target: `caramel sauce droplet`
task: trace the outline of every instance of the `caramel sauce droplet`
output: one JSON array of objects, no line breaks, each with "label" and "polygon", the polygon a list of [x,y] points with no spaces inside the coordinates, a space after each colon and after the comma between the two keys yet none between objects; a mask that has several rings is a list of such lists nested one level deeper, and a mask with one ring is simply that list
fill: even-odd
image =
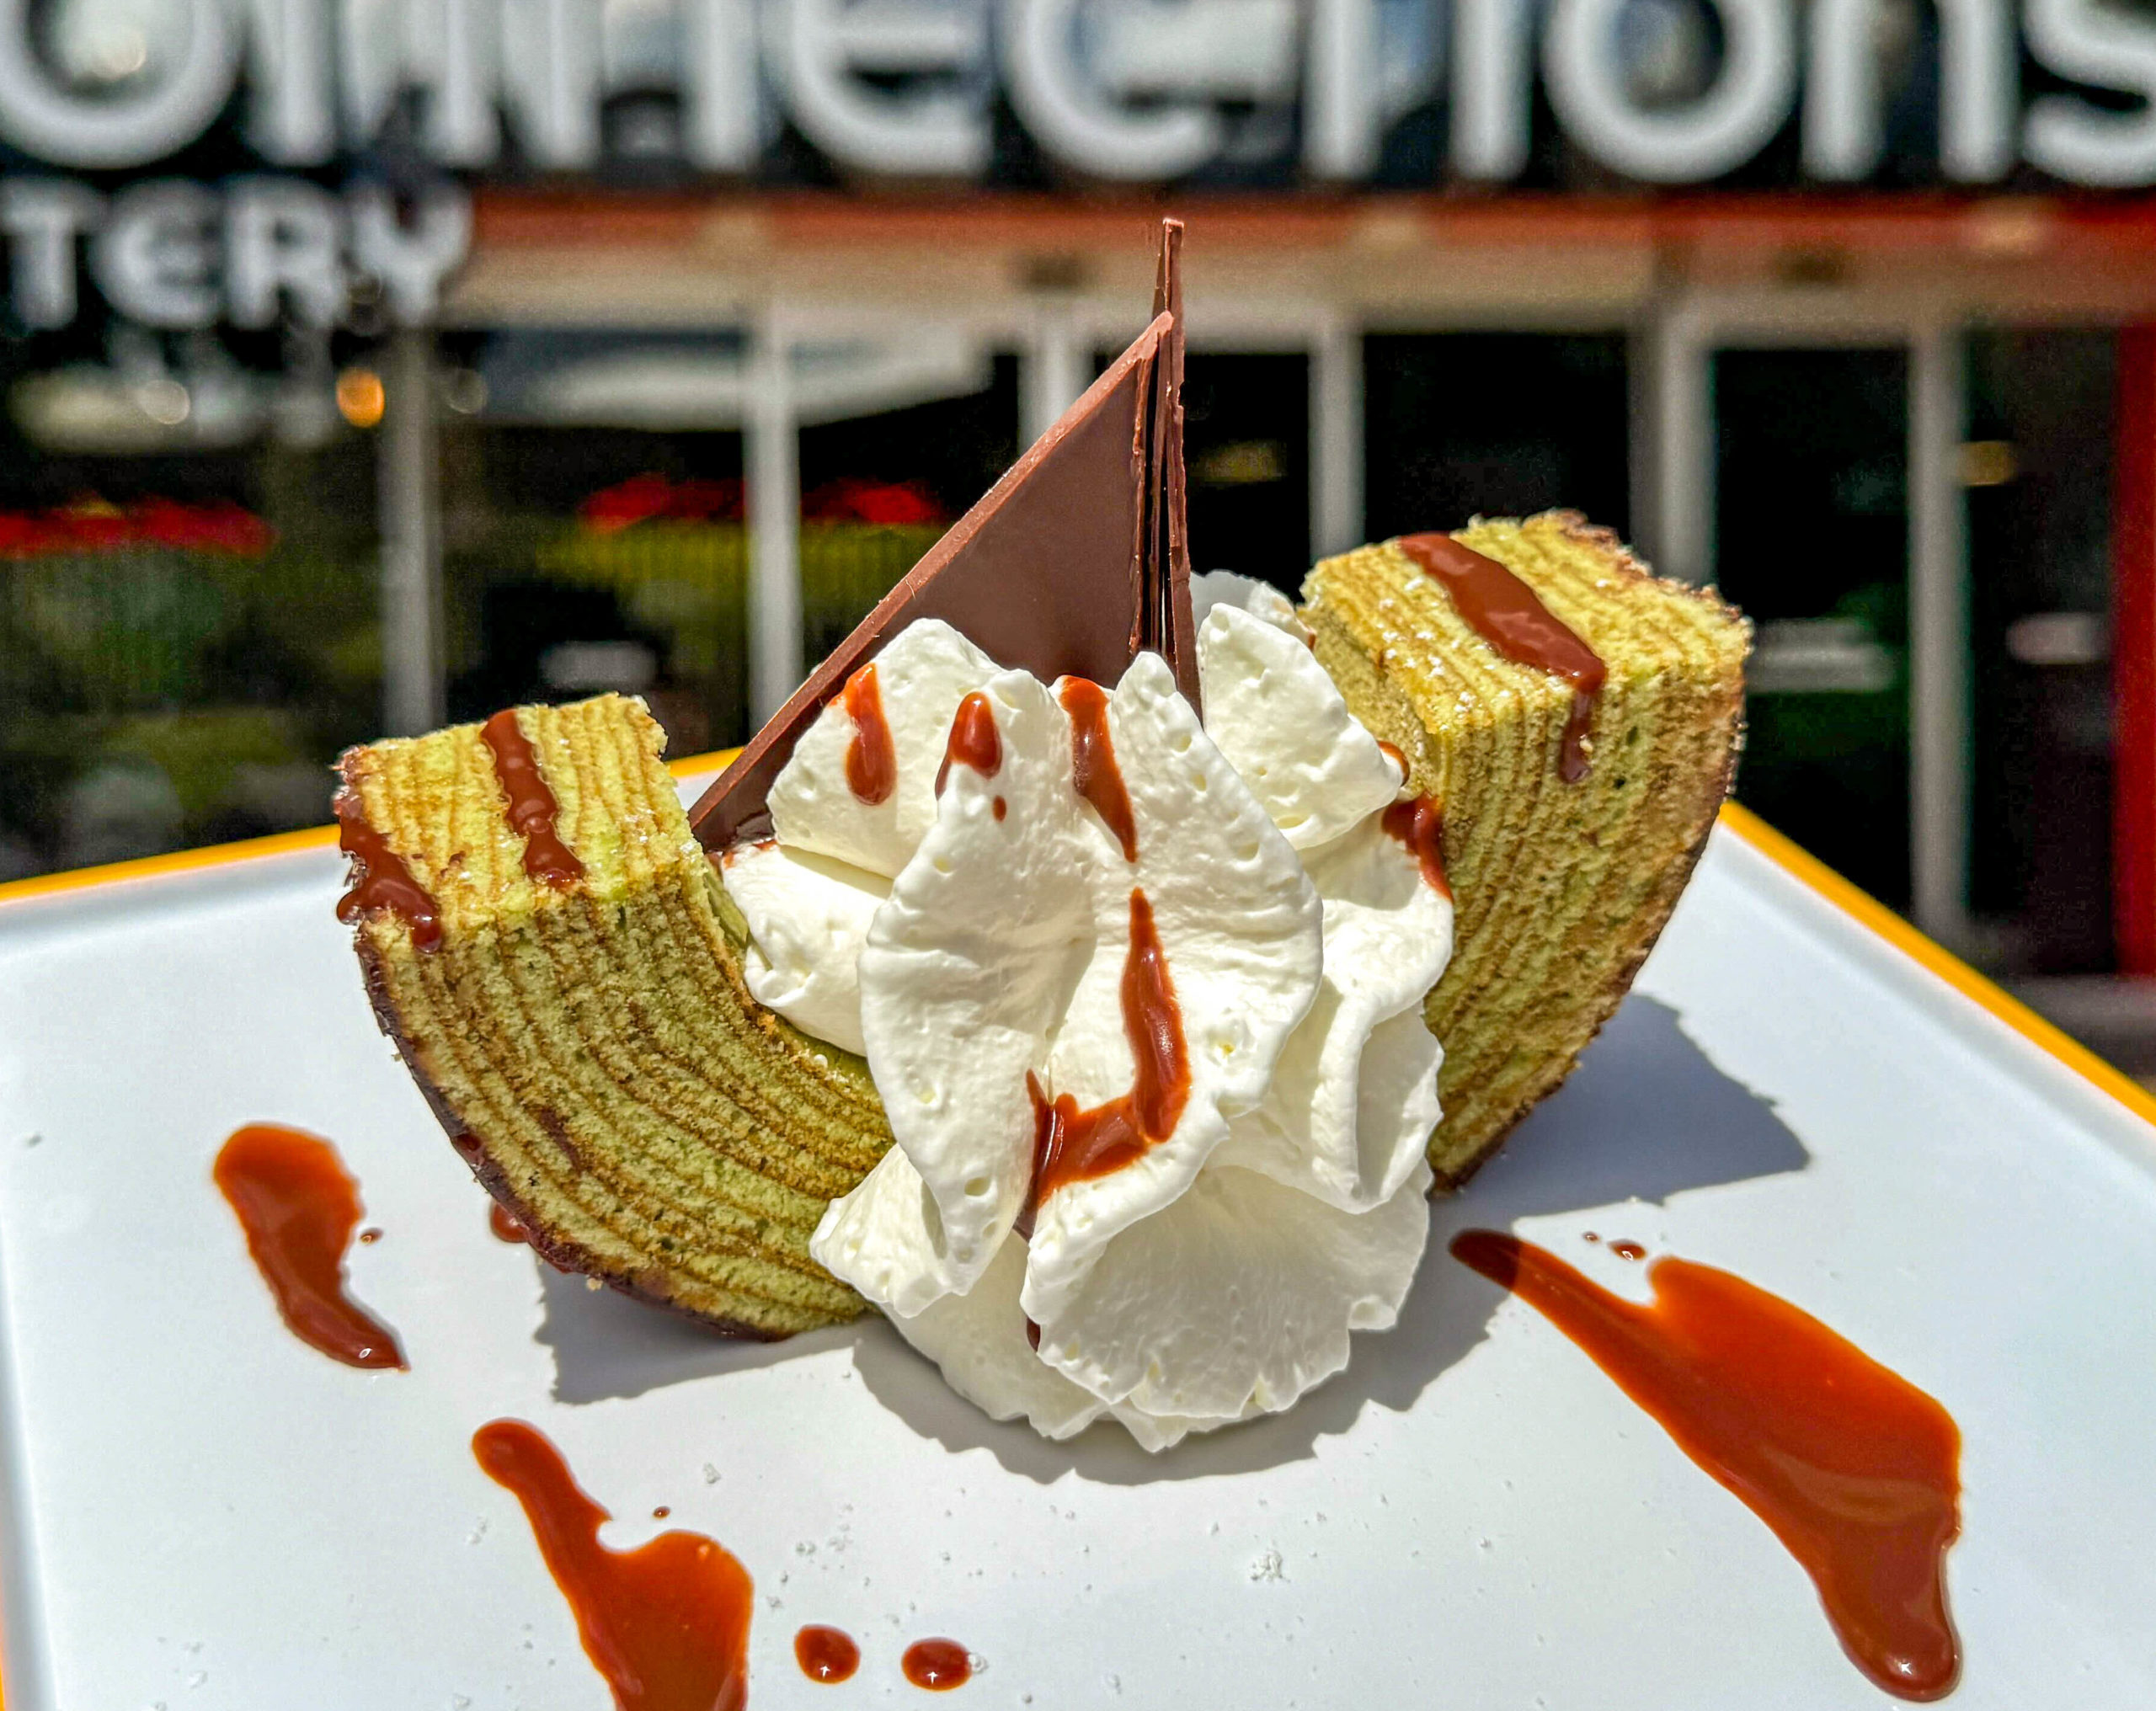
[{"label": "caramel sauce droplet", "polygon": [[579,1488],[555,1445],[527,1423],[500,1419],[480,1428],[471,1441],[473,1454],[485,1473],[518,1497],[530,1522],[542,1559],[571,1607],[585,1653],[611,1690],[619,1711],[741,1711],[747,1701],[747,1646],[753,1603],[752,1578],[734,1558],[709,1538],[679,1529],[665,1532],[631,1551],[613,1551],[600,1543],[598,1531],[611,1514]]},{"label": "caramel sauce droplet", "polygon": [[1793,1305],[1724,1271],[1669,1256],[1655,1261],[1646,1274],[1657,1298],[1644,1306],[1614,1295],[1550,1252],[1505,1234],[1470,1229],[1451,1244],[1454,1257],[1541,1311],[1661,1426],[1693,1461],[1745,1503],[1777,1536],[1814,1581],[1833,1629],[1852,1661],[1878,1687],[1904,1700],[1934,1701],[1953,1691],[1961,1669],[1958,1641],[1946,1607],[1945,1555],[1959,1532],[1958,1428],[1937,1401]]},{"label": "caramel sauce droplet", "polygon": [[1447,534],[1432,532],[1402,536],[1396,544],[1428,573],[1444,584],[1460,616],[1507,659],[1566,679],[1573,685],[1573,701],[1561,743],[1559,774],[1567,782],[1581,782],[1588,772],[1586,744],[1596,701],[1606,679],[1606,665],[1580,637],[1545,607],[1530,586],[1503,565],[1464,546]]},{"label": "caramel sauce droplet", "polygon": [[433,896],[414,879],[406,864],[366,818],[357,792],[348,785],[336,794],[334,810],[339,825],[339,850],[357,861],[352,883],[336,907],[337,919],[348,924],[377,910],[387,909],[407,923],[415,947],[424,950],[435,946],[441,937],[438,904]]},{"label": "caramel sauce droplet", "polygon": [[1099,685],[1083,678],[1065,678],[1059,698],[1073,726],[1074,784],[1077,792],[1093,807],[1120,845],[1126,862],[1137,860],[1137,836],[1131,802],[1115,756],[1107,721],[1108,696]]},{"label": "caramel sauce droplet", "polygon": [[1394,804],[1385,809],[1380,822],[1383,830],[1401,843],[1417,859],[1423,881],[1449,901],[1451,895],[1443,860],[1443,813],[1437,802],[1428,795]]},{"label": "caramel sauce droplet", "polygon": [[498,1201],[489,1205],[488,1219],[491,1232],[499,1241],[510,1244],[521,1244],[527,1240],[526,1231],[513,1213]]},{"label": "caramel sauce droplet", "polygon": [[893,736],[884,714],[876,666],[873,662],[862,667],[847,680],[841,694],[842,705],[855,726],[846,751],[845,765],[848,786],[856,798],[870,807],[889,799],[896,784],[897,762]]},{"label": "caramel sauce droplet", "polygon": [[565,890],[584,874],[584,864],[560,838],[557,824],[558,802],[544,779],[534,747],[524,733],[514,709],[504,709],[488,718],[482,728],[482,738],[493,754],[495,773],[506,794],[508,822],[526,840],[522,861],[529,877]]},{"label": "caramel sauce droplet", "polygon": [[803,1673],[811,1680],[833,1685],[850,1679],[858,1669],[861,1655],[857,1644],[842,1629],[819,1624],[801,1627],[794,1639],[795,1657]]},{"label": "caramel sauce droplet", "polygon": [[991,704],[985,692],[974,691],[963,697],[957,709],[947,738],[946,752],[935,781],[935,795],[942,796],[953,762],[965,764],[984,777],[993,777],[1001,768],[1001,744]]},{"label": "caramel sauce droplet", "polygon": [[404,1369],[407,1364],[395,1334],[348,1296],[344,1262],[362,1212],[357,1186],[328,1141],[302,1131],[271,1125],[251,1125],[232,1133],[218,1152],[212,1178],[240,1222],[249,1251],[290,1330],[312,1347],[343,1364],[364,1369]]},{"label": "caramel sauce droplet", "polygon": [[965,1648],[945,1638],[919,1640],[908,1647],[902,1658],[902,1669],[908,1681],[915,1687],[931,1691],[948,1691],[964,1685],[972,1674],[970,1660]]},{"label": "caramel sauce droplet", "polygon": [[1133,1089],[1099,1106],[1083,1111],[1067,1092],[1050,1101],[1036,1076],[1028,1071],[1027,1087],[1035,1117],[1034,1170],[1031,1190],[1015,1229],[1029,1240],[1039,1206],[1062,1186],[1107,1175],[1140,1158],[1155,1143],[1171,1135],[1187,1101],[1192,1079],[1182,1021],[1150,903],[1140,888],[1130,896],[1130,941],[1120,989],[1123,1024],[1136,1064]]}]

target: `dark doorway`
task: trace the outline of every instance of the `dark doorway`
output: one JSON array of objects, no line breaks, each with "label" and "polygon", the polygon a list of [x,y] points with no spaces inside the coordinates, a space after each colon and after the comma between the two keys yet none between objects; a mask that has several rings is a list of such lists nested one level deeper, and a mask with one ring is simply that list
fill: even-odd
[{"label": "dark doorway", "polygon": [[1456,333],[1432,335],[1373,335],[1364,339],[1368,536],[1377,540],[1421,530],[1460,527],[1474,516],[1526,515],[1561,505],[1629,536],[1629,417],[1625,337],[1620,334]]},{"label": "dark doorway", "polygon": [[1310,565],[1309,360],[1303,354],[1196,353],[1187,360],[1185,389],[1186,445],[1193,561],[1196,570],[1228,569],[1268,581],[1293,596]]},{"label": "dark doorway", "polygon": [[1907,422],[1907,354],[1896,349],[1721,351],[1713,359],[1716,431],[1715,580],[1758,626],[1750,684],[1749,737],[1737,783],[1738,798],[1868,891],[1897,908],[1907,908],[1910,893]]},{"label": "dark doorway", "polygon": [[2071,974],[2106,972],[2112,967],[2111,781],[2113,733],[2109,626],[2115,334],[2101,329],[1995,328],[1973,334],[1970,346],[1970,438],[1962,472],[1968,490],[1973,680],[1972,909],[1993,931],[1996,964],[2009,973]]}]

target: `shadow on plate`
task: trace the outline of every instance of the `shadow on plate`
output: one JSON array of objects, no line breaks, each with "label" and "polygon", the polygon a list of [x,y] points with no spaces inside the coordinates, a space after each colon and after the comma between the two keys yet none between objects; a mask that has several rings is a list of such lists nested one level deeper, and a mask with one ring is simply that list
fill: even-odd
[{"label": "shadow on plate", "polygon": [[533,1257],[542,1282],[542,1316],[534,1340],[552,1350],[554,1363],[553,1399],[571,1405],[632,1398],[652,1389],[810,1356],[853,1342],[862,1335],[864,1324],[840,1326],[774,1343],[724,1337],[694,1320],[604,1287],[592,1290],[584,1277],[558,1271]]},{"label": "shadow on plate", "polygon": [[546,1314],[537,1336],[556,1356],[555,1398],[568,1404],[635,1396],[654,1388],[850,1346],[869,1391],[915,1431],[955,1451],[986,1447],[1008,1471],[1046,1484],[1071,1472],[1098,1484],[1139,1484],[1248,1472],[1311,1456],[1318,1438],[1348,1431],[1369,1403],[1401,1413],[1481,1340],[1497,1296],[1487,1284],[1455,1271],[1444,1248],[1458,1229],[1593,1208],[1800,1170],[1809,1155],[1769,1101],[1720,1071],[1684,1032],[1677,1011],[1636,994],[1613,1019],[1564,1087],[1537,1109],[1463,1193],[1433,1203],[1429,1257],[1394,1330],[1358,1339],[1351,1367],[1285,1414],[1187,1442],[1164,1457],[1150,1457],[1110,1423],[1060,1445],[1043,1441],[1022,1424],[995,1424],[950,1390],[932,1367],[878,1319],[771,1345],[724,1341],[693,1325],[543,1268]]}]

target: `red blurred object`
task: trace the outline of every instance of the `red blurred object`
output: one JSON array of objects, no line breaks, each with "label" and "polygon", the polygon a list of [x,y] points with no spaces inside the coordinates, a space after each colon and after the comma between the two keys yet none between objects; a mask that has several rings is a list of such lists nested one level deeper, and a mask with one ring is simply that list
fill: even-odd
[{"label": "red blurred object", "polygon": [[124,509],[91,498],[62,509],[39,513],[0,512],[0,557],[27,557],[112,551],[131,546],[149,545],[251,557],[264,557],[275,542],[275,532],[268,523],[232,502],[188,503],[152,498]]},{"label": "red blurred object", "polygon": [[843,478],[824,484],[803,497],[801,514],[804,520],[819,521],[850,521],[883,525],[941,525],[948,520],[926,487],[916,482],[890,483],[853,478]]},{"label": "red blurred object", "polygon": [[[739,479],[675,481],[656,473],[638,476],[590,495],[578,509],[580,523],[595,532],[610,535],[651,520],[714,522],[745,520],[747,495]],[[878,525],[941,525],[949,520],[926,487],[916,482],[886,482],[844,477],[819,486],[803,498],[800,514],[805,520],[854,522]]]},{"label": "red blurred object", "polygon": [[673,481],[663,475],[645,473],[590,495],[579,509],[579,521],[596,532],[611,534],[648,520],[739,521],[745,516],[744,486],[739,479]]}]

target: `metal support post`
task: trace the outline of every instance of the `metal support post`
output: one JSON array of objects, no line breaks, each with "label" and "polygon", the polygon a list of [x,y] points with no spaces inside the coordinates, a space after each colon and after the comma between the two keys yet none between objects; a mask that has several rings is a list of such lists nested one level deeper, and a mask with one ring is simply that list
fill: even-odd
[{"label": "metal support post", "polygon": [[1038,440],[1084,392],[1090,381],[1090,352],[1072,304],[1060,299],[1040,302],[1022,360],[1020,376],[1022,444],[1029,446]]},{"label": "metal support post", "polygon": [[751,557],[749,589],[749,686],[751,718],[759,726],[778,711],[806,675],[798,551],[799,443],[792,399],[790,337],[776,317],[766,312],[753,330],[752,395],[745,417],[746,493]]},{"label": "metal support post", "polygon": [[441,562],[438,446],[433,335],[422,328],[398,333],[384,354],[384,407],[378,450],[381,548],[380,606],[382,655],[382,727],[387,735],[411,735],[433,729],[445,720],[445,669],[441,632]]},{"label": "metal support post", "polygon": [[1714,574],[1716,479],[1711,349],[1698,315],[1681,301],[1664,300],[1633,335],[1630,364],[1631,377],[1631,534],[1645,556],[1662,575],[1694,584],[1707,582]]},{"label": "metal support post", "polygon": [[1330,317],[1321,322],[1310,344],[1310,459],[1311,550],[1315,558],[1350,551],[1364,540],[1365,456],[1361,336],[1358,328]]}]

